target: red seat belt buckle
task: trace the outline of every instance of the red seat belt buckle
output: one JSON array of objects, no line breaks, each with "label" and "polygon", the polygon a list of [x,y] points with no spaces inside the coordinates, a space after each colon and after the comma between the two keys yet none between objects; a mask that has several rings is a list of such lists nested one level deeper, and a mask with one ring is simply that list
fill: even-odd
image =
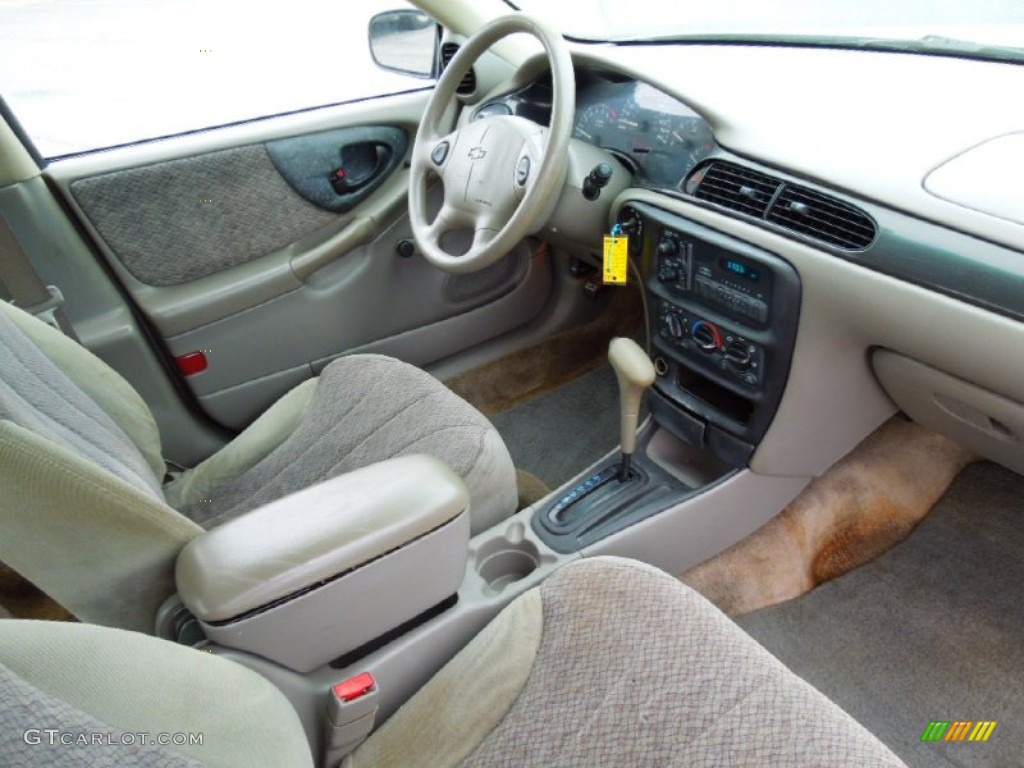
[{"label": "red seat belt buckle", "polygon": [[370,672],[365,672],[333,685],[333,691],[336,697],[344,702],[351,702],[362,697],[367,694],[373,692],[376,688],[376,681]]},{"label": "red seat belt buckle", "polygon": [[197,374],[206,370],[208,366],[208,361],[203,351],[197,351],[178,356],[175,359],[179,372],[186,377]]}]

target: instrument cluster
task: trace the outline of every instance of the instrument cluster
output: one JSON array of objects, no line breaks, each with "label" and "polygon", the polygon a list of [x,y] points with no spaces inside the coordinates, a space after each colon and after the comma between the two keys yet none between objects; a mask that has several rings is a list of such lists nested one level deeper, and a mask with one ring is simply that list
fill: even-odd
[{"label": "instrument cluster", "polygon": [[[581,68],[577,73],[577,102],[572,137],[615,153],[636,171],[636,183],[662,187],[676,187],[689,172],[716,148],[710,125],[693,110],[678,100],[643,82]],[[473,114],[473,120],[499,115],[515,114],[547,125],[550,118],[550,84],[539,80],[522,91],[482,105]]]}]

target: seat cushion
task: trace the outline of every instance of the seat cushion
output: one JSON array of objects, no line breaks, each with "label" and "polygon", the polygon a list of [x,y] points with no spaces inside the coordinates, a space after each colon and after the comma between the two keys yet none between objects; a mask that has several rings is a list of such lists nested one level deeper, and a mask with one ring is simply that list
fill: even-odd
[{"label": "seat cushion", "polygon": [[[142,425],[149,412],[123,380],[103,363],[48,326],[23,312],[0,302],[0,369],[6,373],[0,381],[0,419],[19,425],[58,446],[91,461],[121,480],[161,500],[162,460],[150,460],[154,443],[159,453],[158,438],[148,434]],[[118,400],[99,391],[83,388],[98,381],[109,390],[117,389]],[[138,445],[116,420],[120,420],[141,440]],[[109,412],[99,405],[101,400],[110,408]]]},{"label": "seat cushion", "polygon": [[[337,360],[325,368],[297,425],[262,457],[235,476],[203,484],[207,498],[183,499],[178,509],[208,529],[262,505],[319,482],[389,458],[423,452],[441,459],[463,478],[470,493],[473,533],[486,529],[515,510],[517,498],[515,472],[511,458],[495,429],[484,416],[425,371],[392,358],[378,355],[353,355]],[[262,423],[259,429],[270,436],[275,432]],[[293,408],[288,406],[288,421],[294,421]],[[259,449],[252,445],[246,450],[251,454]]]},{"label": "seat cushion", "polygon": [[112,727],[57,697],[46,693],[24,680],[0,662],[0,696],[6,704],[0,711],[0,755],[6,768],[30,768],[42,762],[87,765],[129,765],[135,768],[202,768],[202,764],[157,743],[155,733],[153,742],[144,741],[136,734]]},{"label": "seat cushion", "polygon": [[149,630],[157,607],[173,590],[173,562],[179,549],[202,529],[164,503],[160,485],[164,472],[156,423],[145,404],[128,383],[95,356],[49,326],[21,310],[0,302],[0,508],[0,559],[83,620]]},{"label": "seat cushion", "polygon": [[[497,623],[508,636],[498,637],[486,629],[355,754],[352,764],[358,768],[410,765],[455,766],[593,766],[597,765],[718,766],[902,766],[898,758],[845,712],[785,667],[706,600],[674,578],[646,565],[613,558],[598,558],[567,565],[539,587],[540,611],[524,615],[518,602],[537,599],[528,593],[507,609],[521,613],[517,621]],[[523,682],[519,692],[479,689],[465,673],[472,665],[485,669],[488,654],[496,664],[515,635],[523,637],[527,621],[543,627],[535,653],[525,656],[529,674],[510,674]]]},{"label": "seat cushion", "polygon": [[[310,747],[298,715],[283,694],[263,677],[227,659],[134,632],[81,624],[19,620],[0,620],[0,690],[4,702],[0,719],[0,766],[78,765],[173,766],[310,768],[313,764]],[[68,744],[84,734],[90,742],[94,733],[103,734],[103,744]],[[22,736],[26,729],[58,729],[53,746],[47,733]],[[147,733],[146,744],[161,740],[156,749],[141,749],[140,733]],[[120,734],[134,735],[129,744]]]}]

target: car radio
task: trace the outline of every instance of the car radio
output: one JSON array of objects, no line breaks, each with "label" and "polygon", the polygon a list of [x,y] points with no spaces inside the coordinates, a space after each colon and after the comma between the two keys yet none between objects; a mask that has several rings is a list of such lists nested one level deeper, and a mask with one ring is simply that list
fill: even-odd
[{"label": "car radio", "polygon": [[657,261],[656,270],[657,278],[672,294],[692,298],[720,309],[740,321],[760,327],[767,325],[769,315],[773,274],[771,269],[707,242],[698,241],[672,229],[663,229],[656,247]]}]

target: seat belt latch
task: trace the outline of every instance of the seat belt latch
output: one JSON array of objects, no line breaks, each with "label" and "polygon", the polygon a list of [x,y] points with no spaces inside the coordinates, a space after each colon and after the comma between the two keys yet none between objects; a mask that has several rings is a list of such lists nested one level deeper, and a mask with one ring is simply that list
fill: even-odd
[{"label": "seat belt latch", "polygon": [[64,334],[65,330],[57,318],[57,313],[65,303],[65,299],[60,289],[54,285],[47,285],[46,289],[49,294],[49,298],[27,307],[22,307],[25,311],[37,317]]},{"label": "seat belt latch", "polygon": [[325,765],[334,768],[361,743],[365,740],[373,728],[378,707],[379,691],[376,681],[371,673],[364,672],[337,683],[330,689],[326,710],[325,737]]}]

